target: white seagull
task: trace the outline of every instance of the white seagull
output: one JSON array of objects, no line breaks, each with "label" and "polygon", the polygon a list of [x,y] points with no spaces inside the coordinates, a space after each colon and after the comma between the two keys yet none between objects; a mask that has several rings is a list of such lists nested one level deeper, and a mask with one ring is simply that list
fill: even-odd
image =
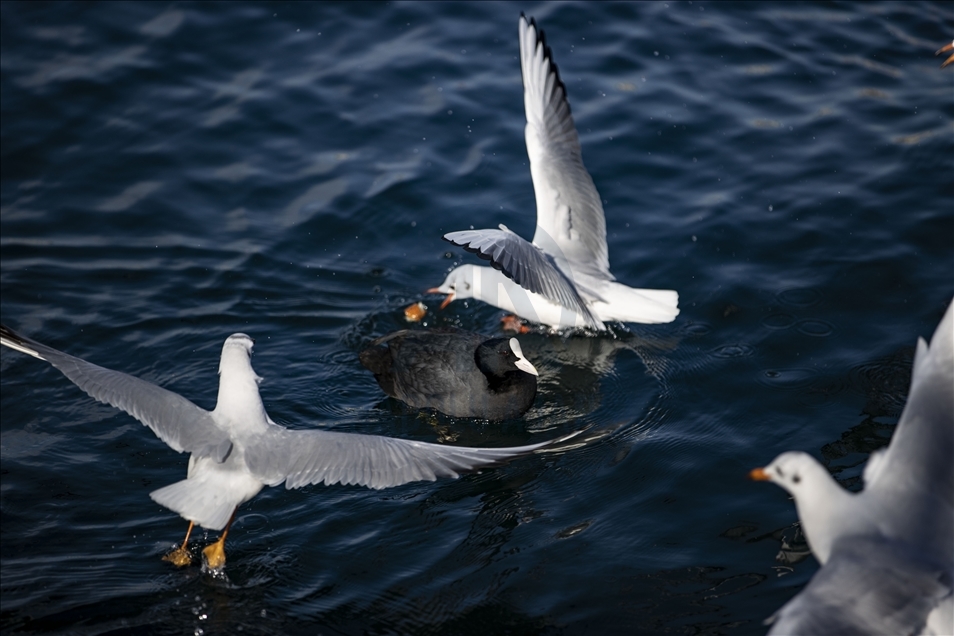
[{"label": "white seagull", "polygon": [[774,482],[792,494],[808,545],[822,566],[802,592],[776,612],[770,635],[809,634],[954,634],[954,452],[954,303],[951,303],[929,345],[919,338],[908,399],[890,444],[872,455],[864,470],[865,490],[856,494],[842,489],[816,460],[802,452],[784,452],[768,465],[750,472],[752,479]]},{"label": "white seagull", "polygon": [[534,322],[559,327],[588,327],[602,330],[606,321],[653,323],[670,323],[678,314],[678,293],[672,290],[636,289],[616,282],[609,270],[605,220],[601,199],[582,161],[580,144],[563,83],[541,30],[521,13],[519,24],[520,54],[527,122],[525,133],[537,208],[537,227],[531,244],[506,228],[450,232],[443,238],[490,262],[493,268],[463,265],[452,270],[441,285],[427,292],[448,294],[441,307],[456,299],[476,298]]},{"label": "white seagull", "polygon": [[163,558],[179,566],[192,562],[186,547],[194,524],[222,532],[219,540],[203,549],[204,560],[211,569],[221,569],[225,562],[224,542],[237,507],[255,496],[264,486],[276,486],[284,482],[288,490],[316,483],[358,485],[379,489],[421,480],[433,481],[438,477],[457,477],[460,473],[499,463],[573,437],[575,433],[549,442],[517,447],[493,448],[456,447],[381,436],[316,430],[290,430],[274,423],[265,412],[258,386],[261,380],[250,364],[253,340],[240,332],[226,338],[220,359],[218,400],[214,411],[204,410],[182,396],[135,377],[92,364],[22,336],[0,324],[0,344],[48,362],[94,399],[115,406],[139,420],[175,451],[191,453],[186,479],[149,493],[154,501],[178,513],[191,523],[181,546]]}]

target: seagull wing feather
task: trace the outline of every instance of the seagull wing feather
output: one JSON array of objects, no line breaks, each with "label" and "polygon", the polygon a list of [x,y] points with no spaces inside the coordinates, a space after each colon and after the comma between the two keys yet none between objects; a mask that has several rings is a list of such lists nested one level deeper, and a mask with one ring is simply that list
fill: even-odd
[{"label": "seagull wing feather", "polygon": [[129,414],[153,430],[159,438],[177,452],[189,452],[201,456],[212,456],[218,461],[224,461],[232,447],[228,434],[216,425],[210,413],[180,395],[130,375],[98,366],[18,334],[4,325],[0,325],[0,344],[48,362],[86,393],[98,401],[109,404]]},{"label": "seagull wing feather", "polygon": [[[952,302],[933,335],[930,346],[919,340],[914,361],[909,395],[896,430],[887,449],[872,461],[877,462],[870,470],[866,469],[866,478],[871,477],[865,488],[893,507],[895,503],[909,507],[913,501],[920,501],[929,508],[925,513],[943,520],[950,528],[954,526],[950,513],[954,507],[954,437],[954,336],[954,302]],[[947,508],[948,515],[936,509],[939,504]]]},{"label": "seagull wing feather", "polygon": [[580,143],[567,98],[566,91],[542,30],[538,29],[534,21],[521,15],[519,26],[520,54],[527,124],[525,133],[537,208],[537,226],[532,243],[558,259],[566,259],[572,269],[604,280],[613,280],[609,267],[605,220],[602,202],[591,177],[583,163]]},{"label": "seagull wing feather", "polygon": [[276,485],[284,481],[289,489],[320,483],[365,486],[376,490],[416,481],[433,481],[439,477],[457,477],[461,474],[501,463],[568,439],[573,435],[542,443],[516,447],[494,448],[457,447],[389,437],[319,430],[291,430],[271,423],[266,432],[250,440],[245,449],[246,463],[253,474],[269,485]]},{"label": "seagull wing feather", "polygon": [[924,560],[922,555],[912,553],[907,546],[877,537],[848,536],[835,542],[830,559],[815,575],[806,587],[775,614],[769,636],[796,634],[832,634],[853,635],[884,634],[918,634],[926,623],[928,616],[951,592],[950,574],[942,564]]}]

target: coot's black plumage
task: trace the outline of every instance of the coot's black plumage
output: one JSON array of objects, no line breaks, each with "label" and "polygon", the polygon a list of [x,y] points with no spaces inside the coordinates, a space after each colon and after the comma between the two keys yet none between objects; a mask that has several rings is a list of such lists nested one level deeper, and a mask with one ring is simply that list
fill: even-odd
[{"label": "coot's black plumage", "polygon": [[379,385],[388,395],[417,408],[431,408],[451,416],[501,420],[519,417],[530,408],[536,393],[536,369],[524,358],[518,341],[514,338],[492,338],[456,329],[402,330],[379,338],[359,354],[360,362],[374,374]]}]

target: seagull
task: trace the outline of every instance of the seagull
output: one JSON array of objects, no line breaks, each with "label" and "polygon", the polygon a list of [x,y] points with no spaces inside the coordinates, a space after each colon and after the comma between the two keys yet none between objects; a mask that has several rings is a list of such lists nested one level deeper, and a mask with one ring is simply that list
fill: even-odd
[{"label": "seagull", "polygon": [[446,233],[443,238],[490,262],[492,268],[466,264],[453,269],[440,286],[427,291],[447,295],[440,308],[457,299],[476,298],[534,322],[554,327],[585,327],[604,331],[606,321],[649,323],[669,323],[679,314],[677,291],[634,288],[616,282],[609,269],[605,219],[601,199],[583,163],[579,138],[572,118],[565,87],[544,36],[533,19],[521,14],[519,25],[520,55],[527,122],[525,134],[537,207],[537,226],[531,243],[501,225],[499,229],[468,230]]},{"label": "seagull", "polygon": [[546,442],[516,447],[492,448],[457,447],[389,437],[318,430],[289,430],[273,422],[266,413],[259,391],[260,378],[251,367],[253,339],[240,332],[226,338],[220,358],[218,399],[215,409],[209,412],[180,395],[128,374],[103,368],[15,333],[5,325],[0,325],[0,344],[50,363],[93,399],[112,405],[139,420],[175,451],[190,453],[187,478],[149,493],[153,500],[190,521],[183,544],[162,558],[180,567],[192,563],[187,542],[195,524],[221,533],[219,540],[203,549],[203,562],[213,572],[223,569],[225,562],[224,543],[238,506],[254,497],[265,486],[276,486],[284,482],[287,490],[317,483],[365,486],[376,490],[416,481],[433,481],[438,477],[451,477],[531,453],[573,437],[576,433]]},{"label": "seagull", "polygon": [[857,494],[841,489],[824,467],[806,453],[784,452],[768,465],[750,472],[751,479],[776,483],[792,494],[806,539],[822,567],[802,592],[781,608],[769,621],[775,620],[769,636],[793,634],[954,634],[954,415],[954,302],[951,302],[929,345],[919,338],[908,399],[890,444],[871,455],[863,473],[865,489]]}]

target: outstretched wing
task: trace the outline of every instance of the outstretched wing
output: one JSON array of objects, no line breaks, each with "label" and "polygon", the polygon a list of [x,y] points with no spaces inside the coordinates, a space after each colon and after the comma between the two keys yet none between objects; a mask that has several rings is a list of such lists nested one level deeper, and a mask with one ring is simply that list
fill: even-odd
[{"label": "outstretched wing", "polygon": [[495,448],[456,447],[381,436],[318,430],[290,430],[272,423],[266,432],[248,441],[245,451],[246,463],[252,474],[268,485],[276,485],[284,481],[289,489],[317,483],[367,486],[375,490],[416,481],[433,481],[438,477],[457,477],[462,473],[501,463],[569,439],[576,434],[538,444],[517,447]]},{"label": "outstretched wing", "polygon": [[199,407],[182,396],[130,375],[101,367],[57,350],[16,333],[4,325],[0,325],[0,344],[48,362],[94,399],[109,404],[126,412],[153,430],[160,439],[176,451],[214,457],[218,461],[224,461],[233,446],[228,435],[215,424],[209,412]]},{"label": "outstretched wing", "polygon": [[911,386],[906,405],[888,448],[872,458],[865,471],[866,491],[874,494],[890,508],[905,513],[894,515],[887,521],[896,534],[910,535],[909,524],[922,525],[920,519],[934,519],[931,526],[944,540],[945,549],[950,556],[954,539],[954,413],[954,301],[948,307],[928,346],[923,340],[919,340],[913,366]]},{"label": "outstretched wing", "polygon": [[567,99],[566,90],[542,31],[538,29],[534,21],[521,15],[519,23],[520,54],[527,124],[525,134],[537,209],[537,226],[532,243],[558,259],[566,259],[572,269],[602,279],[613,280],[609,267],[604,211],[599,194],[582,160],[580,143]]},{"label": "outstretched wing", "polygon": [[787,636],[793,634],[826,634],[855,635],[884,634],[911,635],[920,634],[932,610],[951,594],[951,580],[943,565],[928,562],[895,542],[873,537],[847,536],[835,543],[830,558],[803,590],[776,613],[769,636]]},{"label": "outstretched wing", "polygon": [[467,230],[448,233],[442,238],[488,261],[497,269],[522,287],[583,316],[590,327],[602,328],[602,323],[592,315],[587,304],[580,295],[576,286],[556,264],[551,256],[501,225],[501,229]]}]

